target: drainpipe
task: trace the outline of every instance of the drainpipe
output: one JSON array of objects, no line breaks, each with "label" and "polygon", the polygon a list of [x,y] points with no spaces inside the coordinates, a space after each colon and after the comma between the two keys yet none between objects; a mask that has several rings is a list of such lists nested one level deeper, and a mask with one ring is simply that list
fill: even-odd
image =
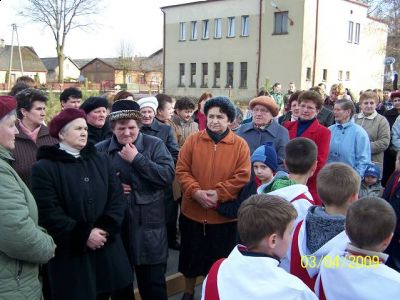
[{"label": "drainpipe", "polygon": [[262,29],[262,4],[263,0],[260,0],[259,3],[259,35],[258,52],[257,71],[256,79],[256,83],[257,95],[259,91],[259,82],[260,74],[261,56],[261,47]]},{"label": "drainpipe", "polygon": [[317,0],[316,5],[316,19],[315,32],[314,49],[313,66],[312,85],[313,86],[315,86],[316,68],[317,52],[318,31],[318,27],[319,13],[319,0]]},{"label": "drainpipe", "polygon": [[162,85],[163,93],[165,93],[165,83],[166,79],[165,72],[165,66],[166,50],[166,46],[165,48],[166,42],[166,18],[164,9],[160,9],[162,10],[164,19],[163,24],[163,78]]}]

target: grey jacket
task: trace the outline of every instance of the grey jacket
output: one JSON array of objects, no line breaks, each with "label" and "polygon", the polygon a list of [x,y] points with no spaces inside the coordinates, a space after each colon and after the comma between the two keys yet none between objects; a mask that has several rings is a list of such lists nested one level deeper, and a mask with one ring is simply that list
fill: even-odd
[{"label": "grey jacket", "polygon": [[383,192],[383,188],[380,182],[380,181],[371,186],[369,186],[363,181],[362,180],[359,194],[359,198],[360,198],[368,196],[382,197]]},{"label": "grey jacket", "polygon": [[10,299],[15,300],[29,299],[36,300],[41,299],[41,287],[38,277],[38,264],[45,263],[53,257],[55,246],[52,238],[47,234],[38,225],[38,212],[35,200],[27,187],[9,163],[12,159],[11,155],[4,147],[0,146],[0,226],[1,230],[0,237],[0,299]]},{"label": "grey jacket", "polygon": [[289,141],[289,137],[288,130],[282,126],[278,124],[277,120],[273,120],[270,125],[263,129],[259,129],[255,127],[253,122],[244,124],[237,129],[236,134],[246,140],[247,143],[250,149],[250,154],[252,154],[259,146],[267,144],[273,147],[277,153],[279,169],[285,170],[283,162],[285,157],[285,146]]},{"label": "grey jacket", "polygon": [[129,254],[134,265],[165,263],[167,259],[168,248],[165,222],[164,191],[166,187],[171,185],[173,180],[175,171],[174,162],[170,153],[162,140],[158,138],[141,133],[140,132],[134,144],[139,152],[131,164],[123,160],[118,153],[121,147],[114,136],[113,137],[96,145],[97,151],[106,152],[111,157],[114,167],[119,175],[122,183],[131,185],[132,190],[130,194],[127,198],[129,208],[128,213],[123,230],[128,231]]}]

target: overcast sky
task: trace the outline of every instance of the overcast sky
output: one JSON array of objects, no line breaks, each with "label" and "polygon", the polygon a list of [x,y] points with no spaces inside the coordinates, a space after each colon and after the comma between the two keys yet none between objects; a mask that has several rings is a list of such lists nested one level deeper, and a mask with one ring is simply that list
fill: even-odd
[{"label": "overcast sky", "polygon": [[[65,51],[66,55],[75,58],[110,57],[114,57],[118,55],[118,50],[121,40],[127,41],[133,46],[135,55],[149,55],[162,48],[163,38],[163,16],[160,7],[176,4],[191,2],[195,2],[197,0],[103,0],[103,8],[97,20],[99,24],[89,31],[83,31],[79,29],[72,30],[67,37]],[[40,57],[55,57],[56,55],[54,38],[50,31],[40,24],[33,24],[28,20],[22,18],[16,15],[16,11],[27,0],[0,0],[0,38],[4,39],[7,44],[11,44],[12,31],[11,24],[16,23],[18,27],[18,32],[20,45],[33,46]]]}]

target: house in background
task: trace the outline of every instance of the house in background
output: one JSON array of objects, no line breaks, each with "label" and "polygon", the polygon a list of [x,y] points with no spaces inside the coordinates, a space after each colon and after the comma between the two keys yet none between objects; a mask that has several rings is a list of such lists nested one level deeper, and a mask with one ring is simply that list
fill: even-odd
[{"label": "house in background", "polygon": [[275,82],[281,82],[284,91],[290,82],[294,82],[299,89],[307,89],[323,81],[328,86],[337,83],[342,83],[356,93],[361,90],[383,87],[384,63],[388,26],[381,21],[368,17],[368,6],[357,0],[274,0],[208,0],[162,7],[164,15],[164,87],[167,94],[199,97],[205,90],[217,95],[226,95],[236,100],[248,100],[255,97],[268,79],[270,86]]},{"label": "house in background", "polygon": [[33,48],[28,46],[20,46],[22,61],[23,71],[22,73],[21,67],[21,63],[18,46],[13,46],[13,56],[11,68],[11,72],[9,72],[12,45],[5,45],[4,40],[0,40],[0,83],[7,83],[9,76],[10,76],[12,85],[18,77],[23,76],[28,76],[34,79],[38,82],[42,84],[46,83],[46,78],[47,70]]},{"label": "house in background", "polygon": [[[163,50],[161,49],[147,57],[119,58],[95,58],[85,64],[81,68],[81,75],[89,80],[89,82],[98,83],[108,82],[116,85],[121,84],[127,84],[129,89],[130,84],[135,89],[140,89],[140,85],[155,86],[160,88],[163,82],[162,73]],[[73,60],[79,64],[84,60]]]},{"label": "house in background", "polygon": [[[57,82],[58,80],[59,68],[58,58],[56,57],[49,57],[45,58],[41,58],[41,59],[47,70],[47,82]],[[80,70],[77,64],[69,57],[65,57],[64,62],[64,81],[77,81],[79,78],[80,74]]]}]

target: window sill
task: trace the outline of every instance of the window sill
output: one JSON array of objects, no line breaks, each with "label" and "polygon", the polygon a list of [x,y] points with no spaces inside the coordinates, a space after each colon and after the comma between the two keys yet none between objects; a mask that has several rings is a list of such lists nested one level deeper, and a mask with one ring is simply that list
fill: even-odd
[{"label": "window sill", "polygon": [[183,40],[177,40],[180,42],[185,42],[187,40],[185,39]]},{"label": "window sill", "polygon": [[235,38],[235,36],[226,36],[226,38]]},{"label": "window sill", "polygon": [[186,86],[184,85],[178,85],[177,87],[181,88]]},{"label": "window sill", "polygon": [[222,39],[222,35],[221,37],[214,37],[214,39]]},{"label": "window sill", "polygon": [[189,88],[196,88],[196,85],[189,85]]},{"label": "window sill", "polygon": [[240,37],[246,38],[244,37],[249,37],[249,33],[248,35],[240,35]]},{"label": "window sill", "polygon": [[220,88],[220,86],[213,85],[212,88]]},{"label": "window sill", "polygon": [[231,89],[234,87],[230,85],[226,85],[225,88],[229,88],[228,89],[230,88]]},{"label": "window sill", "polygon": [[239,89],[247,89],[247,86],[239,86]]},{"label": "window sill", "polygon": [[209,38],[207,36],[206,38],[204,37],[203,36],[202,40],[209,40]]},{"label": "window sill", "polygon": [[274,35],[287,35],[290,33],[286,32],[278,33],[279,32],[275,32],[271,34]]},{"label": "window sill", "polygon": [[197,37],[196,39],[190,39],[190,41],[197,41]]},{"label": "window sill", "polygon": [[208,85],[201,85],[200,88],[208,88]]}]

